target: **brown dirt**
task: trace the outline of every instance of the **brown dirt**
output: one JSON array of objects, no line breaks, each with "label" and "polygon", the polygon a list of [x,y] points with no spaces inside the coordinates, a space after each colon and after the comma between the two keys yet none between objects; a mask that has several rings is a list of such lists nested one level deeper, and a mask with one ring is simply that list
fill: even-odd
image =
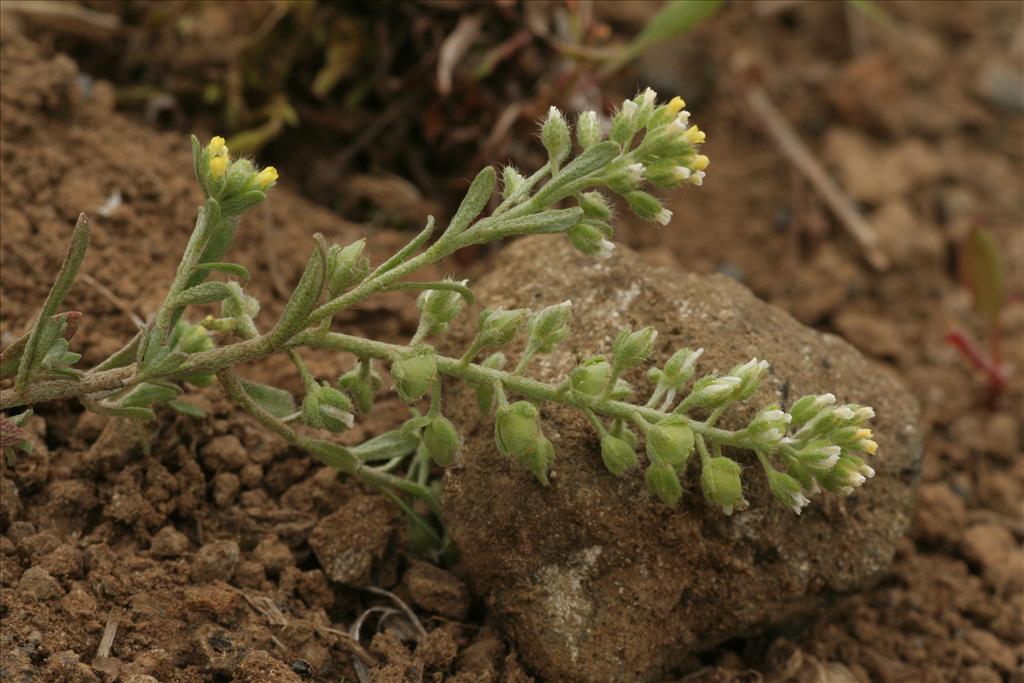
[{"label": "brown dirt", "polygon": [[[667,231],[621,220],[620,235],[653,262],[733,275],[810,325],[841,334],[898,372],[921,400],[928,434],[920,503],[887,577],[871,590],[838,601],[802,626],[730,643],[689,661],[678,672],[689,681],[820,680],[823,671],[861,681],[1016,681],[1024,651],[1022,406],[1024,237],[1022,116],[995,103],[999,68],[1019,68],[1022,13],[1017,3],[903,3],[885,6],[904,23],[894,38],[839,3],[807,3],[778,11],[736,2],[691,35],[660,50],[621,79],[624,91],[641,82],[683,93],[708,135],[712,165],[706,187],[672,196],[676,219]],[[163,681],[298,679],[304,659],[322,680],[354,679],[351,651],[341,631],[379,597],[329,584],[307,540],[318,522],[367,491],[339,482],[301,453],[288,450],[210,392],[207,421],[165,417],[153,439],[154,456],[144,459],[116,423],[81,415],[74,406],[50,406],[33,424],[38,448],[2,478],[3,535],[0,539],[0,649],[4,678],[31,673],[41,680],[98,680],[144,673]],[[182,135],[157,135],[113,114],[111,87],[77,78],[73,62],[27,44],[5,14],[0,69],[0,224],[3,228],[0,329],[5,345],[21,330],[44,295],[77,211],[93,212],[97,231],[84,270],[128,304],[119,308],[95,284],[77,284],[68,303],[89,315],[73,344],[94,363],[134,332],[129,313],[150,314],[194,219],[195,190]],[[376,680],[528,681],[512,647],[487,622],[487,605],[474,603],[464,623],[443,617],[450,585],[419,589],[399,532],[372,571],[376,586],[392,588],[413,603],[431,633],[417,648],[384,635],[362,643],[380,664]],[[983,332],[953,268],[955,245],[975,222],[994,230],[1007,256],[1015,299],[1006,314],[1004,349],[1016,373],[1010,389],[992,410],[985,408],[982,383],[941,340],[953,324]],[[786,115],[886,235],[898,267],[875,274],[820,200],[784,160],[742,103],[731,69],[741,50],[763,66],[767,87]],[[352,240],[361,230],[282,191],[250,220],[235,252],[254,273],[253,286],[272,316],[304,261],[313,231]],[[349,329],[395,338],[415,323],[408,300],[396,295],[345,320]],[[237,565],[230,548],[206,550],[215,579],[192,580],[201,547],[224,540],[238,544]],[[299,388],[282,362],[250,370],[258,378]],[[386,428],[398,415],[385,409],[351,438]],[[107,623],[118,624],[108,659],[96,656]],[[124,203],[107,218],[95,212],[117,190]],[[327,377],[340,363],[322,356],[314,366]],[[381,231],[373,237],[382,254],[397,238]],[[488,268],[486,259],[465,267],[475,273]],[[634,3],[612,3],[628,14]]]}]

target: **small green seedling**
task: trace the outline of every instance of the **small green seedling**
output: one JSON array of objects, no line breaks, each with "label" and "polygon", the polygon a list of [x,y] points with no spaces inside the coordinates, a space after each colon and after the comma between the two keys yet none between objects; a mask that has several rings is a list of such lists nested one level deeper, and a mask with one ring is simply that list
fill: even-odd
[{"label": "small green seedling", "polygon": [[965,330],[953,330],[947,334],[946,341],[957,349],[966,361],[986,377],[989,404],[994,403],[1005,389],[1009,381],[1009,372],[1002,359],[1002,316],[1009,299],[1005,278],[1005,267],[998,244],[990,231],[980,227],[974,227],[961,246],[959,263],[961,280],[966,288],[972,293],[975,311],[984,319],[989,350],[984,352]]},{"label": "small green seedling", "polygon": [[[600,441],[600,456],[612,476],[632,476],[646,453],[644,479],[651,494],[671,506],[682,497],[680,478],[697,452],[704,497],[728,514],[745,507],[740,464],[724,454],[724,447],[755,452],[776,498],[797,514],[820,489],[846,496],[875,473],[863,460],[878,448],[867,425],[874,411],[859,405],[837,405],[832,394],[803,396],[788,411],[765,405],[745,427],[730,431],[715,424],[729,408],[754,396],[769,363],[753,358],[721,374],[697,372],[702,349],[681,349],[647,374],[653,388],[647,401],[635,401],[637,389],[622,379],[623,373],[646,363],[655,345],[655,329],[622,330],[607,355],[585,359],[562,382],[546,384],[526,376],[532,359],[555,349],[569,334],[573,306],[567,301],[538,311],[489,309],[479,315],[476,334],[459,358],[440,354],[429,340],[443,334],[473,296],[465,281],[409,281],[406,276],[467,246],[525,234],[548,234],[568,240],[583,254],[608,258],[613,248],[609,192],[619,194],[636,215],[666,225],[673,215],[645,186],[701,185],[710,160],[698,151],[706,135],[690,122],[681,97],[661,105],[648,88],[604,121],[594,112],[581,113],[575,127],[576,155],[569,123],[553,106],[540,127],[548,163],[527,177],[510,166],[501,171],[500,202],[485,216],[498,185],[498,174],[490,166],[478,174],[449,224],[436,238],[433,218],[415,238],[385,262],[371,265],[360,242],[333,246],[318,235],[307,265],[279,320],[264,331],[255,322],[261,304],[242,287],[249,275],[242,266],[224,260],[239,228],[239,216],[264,200],[278,178],[274,168],[257,169],[249,160],[232,158],[222,137],[203,146],[193,137],[194,172],[206,198],[166,297],[150,323],[117,353],[91,370],[76,370],[77,355],[68,350],[66,320],[56,313],[77,272],[88,241],[88,220],[80,218],[67,260],[33,328],[19,348],[4,356],[3,375],[15,381],[0,394],[0,409],[74,397],[94,412],[127,418],[142,426],[162,405],[190,414],[202,414],[182,396],[185,384],[219,383],[228,396],[273,432],[331,466],[380,487],[410,515],[421,533],[440,548],[446,539],[407,503],[408,495],[423,502],[440,518],[437,492],[430,479],[432,465],[444,466],[458,459],[462,440],[455,425],[444,415],[441,377],[455,378],[474,388],[482,411],[494,415],[496,448],[546,485],[556,450],[544,432],[539,406],[547,401],[577,408],[590,420]],[[375,294],[394,290],[419,290],[420,325],[407,346],[332,331],[334,316]],[[388,365],[399,397],[410,404],[412,416],[402,427],[349,448],[325,437],[351,427],[357,415],[370,411],[383,383],[375,364]],[[245,381],[234,370],[242,363],[281,352],[291,357],[305,389],[299,401],[282,389]],[[299,354],[305,347],[353,354],[356,368],[336,379],[315,377]],[[183,315],[192,305],[220,303],[220,314],[192,324]],[[500,349],[525,333],[525,350],[513,365]],[[5,448],[12,448],[23,415],[4,422]],[[408,462],[404,476],[393,471]]]}]

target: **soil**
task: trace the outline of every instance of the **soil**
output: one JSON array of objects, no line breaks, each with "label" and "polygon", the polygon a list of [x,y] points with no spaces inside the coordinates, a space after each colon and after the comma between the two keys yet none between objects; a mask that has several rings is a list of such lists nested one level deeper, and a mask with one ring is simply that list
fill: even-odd
[{"label": "soil", "polygon": [[[921,402],[926,440],[922,483],[914,519],[885,578],[875,587],[838,600],[807,622],[727,643],[686,661],[673,681],[1019,681],[1024,650],[1024,556],[1022,411],[1024,407],[1024,205],[1024,118],[1014,92],[1024,48],[1024,19],[1019,3],[886,3],[900,24],[891,32],[842,3],[730,3],[690,34],[652,52],[605,90],[628,92],[639,82],[684,96],[708,137],[711,165],[706,185],[670,196],[675,218],[667,230],[636,223],[622,211],[618,236],[654,263],[731,275],[810,326],[837,333],[894,370]],[[43,405],[31,425],[36,451],[2,472],[0,556],[0,667],[11,680],[358,680],[357,661],[366,662],[372,680],[528,681],[530,676],[480,599],[467,593],[455,567],[426,569],[410,552],[405,528],[370,490],[336,478],[302,453],[290,450],[208,390],[198,393],[210,416],[202,421],[163,415],[146,458],[122,424],[84,414],[76,404]],[[5,346],[19,334],[44,296],[77,212],[90,211],[96,228],[92,248],[68,305],[87,314],[73,344],[93,364],[134,333],[132,317],[151,314],[191,226],[197,199],[183,133],[157,133],[116,113],[112,65],[92,64],[88,79],[46,39],[40,47],[25,38],[20,21],[4,12],[0,66],[0,223],[2,229],[0,331]],[[955,326],[982,338],[985,329],[956,275],[956,247],[974,224],[993,230],[1006,258],[1012,298],[1003,318],[1003,349],[1013,374],[1008,391],[989,406],[983,382],[942,339]],[[367,231],[288,193],[284,189],[248,220],[234,253],[251,270],[268,319],[279,310],[306,257],[314,231],[347,241]],[[786,117],[876,226],[896,267],[876,273],[830,211],[778,150],[743,100],[736,64],[758,64],[765,86]],[[373,529],[350,528],[350,538],[364,556],[356,589],[332,582],[311,543],[320,522],[347,509],[380,521]],[[395,294],[360,309],[343,321],[348,331],[391,339],[412,333],[416,314],[410,298]],[[396,607],[394,600],[369,589],[386,589],[411,606],[415,617],[369,615],[356,645],[346,633],[367,607]],[[396,401],[386,398],[376,414],[345,437],[355,440],[387,429],[402,417]],[[247,377],[300,389],[284,361],[246,368]],[[644,3],[615,3],[597,8],[615,26],[637,26]],[[501,252],[475,252],[458,267],[468,276],[487,271]],[[334,377],[351,361],[313,357],[314,371]],[[400,241],[393,231],[373,230],[376,259]],[[281,167],[310,157],[275,145]]]}]

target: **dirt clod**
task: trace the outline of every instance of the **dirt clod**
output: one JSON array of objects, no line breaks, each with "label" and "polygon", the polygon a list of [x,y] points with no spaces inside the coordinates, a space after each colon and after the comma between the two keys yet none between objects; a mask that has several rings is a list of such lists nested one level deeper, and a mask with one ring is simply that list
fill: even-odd
[{"label": "dirt clod", "polygon": [[195,555],[192,562],[191,573],[192,580],[201,583],[216,581],[230,581],[234,574],[238,565],[240,554],[239,545],[234,541],[222,540],[208,543],[202,546]]},{"label": "dirt clod", "polygon": [[469,594],[464,582],[451,573],[431,564],[415,560],[403,576],[403,581],[408,589],[413,601],[420,607],[428,611],[456,620],[465,620],[469,609]]},{"label": "dirt clod", "polygon": [[309,539],[309,543],[329,579],[336,582],[359,586],[366,585],[377,562],[384,556],[392,537],[398,516],[396,508],[382,496],[356,496],[333,513],[321,519],[314,529]]}]

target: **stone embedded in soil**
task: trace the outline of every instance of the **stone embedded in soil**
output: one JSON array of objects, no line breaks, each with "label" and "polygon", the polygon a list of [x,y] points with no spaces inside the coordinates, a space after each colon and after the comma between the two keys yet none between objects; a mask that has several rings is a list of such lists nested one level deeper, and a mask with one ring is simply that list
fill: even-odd
[{"label": "stone embedded in soil", "polygon": [[252,551],[252,558],[261,563],[269,575],[276,576],[285,568],[294,565],[295,559],[289,549],[275,534],[262,539]]},{"label": "stone embedded in soil", "polygon": [[[834,392],[841,401],[871,404],[877,412],[874,428],[881,449],[871,462],[879,474],[848,499],[820,494],[799,518],[772,499],[763,476],[749,452],[733,453],[744,467],[744,487],[751,508],[728,517],[702,499],[696,461],[683,479],[685,493],[677,510],[652,501],[645,491],[641,470],[616,479],[602,467],[595,434],[578,411],[546,403],[542,408],[543,426],[557,453],[548,489],[495,451],[492,420],[477,418],[472,392],[458,386],[447,400],[466,440],[463,457],[446,475],[444,505],[448,529],[462,553],[463,567],[477,593],[486,597],[527,665],[549,681],[651,681],[690,654],[820,607],[830,595],[861,589],[884,573],[909,522],[922,453],[915,400],[889,374],[839,338],[805,328],[781,310],[757,300],[746,288],[722,276],[700,276],[648,266],[627,249],[617,249],[612,259],[598,262],[577,255],[565,241],[543,237],[523,239],[502,252],[502,267],[474,287],[481,305],[538,308],[572,298],[574,335],[556,351],[531,363],[530,374],[545,381],[560,381],[581,358],[607,352],[617,330],[652,325],[660,331],[653,360],[659,364],[680,347],[706,348],[700,368],[723,371],[756,355],[773,363],[764,383],[748,406],[730,409],[720,424],[735,429],[766,403],[788,404],[805,393]],[[453,344],[466,341],[472,332],[467,324],[453,331]],[[642,368],[627,379],[644,388]]]},{"label": "stone embedded in soil", "polygon": [[384,557],[392,538],[399,514],[397,510],[385,497],[364,495],[354,497],[333,513],[321,519],[314,529],[309,539],[309,543],[327,577],[333,581],[358,586],[367,585],[378,562]]},{"label": "stone embedded in soil", "polygon": [[222,540],[208,543],[202,546],[197,552],[192,562],[191,573],[192,580],[198,583],[217,581],[230,581],[233,576],[238,565],[240,554],[239,545],[234,541]]},{"label": "stone embedded in soil", "polygon": [[423,609],[442,616],[461,621],[466,618],[469,608],[469,594],[465,583],[453,574],[434,565],[423,562],[414,561],[403,577],[403,582],[408,589],[414,603]]}]

